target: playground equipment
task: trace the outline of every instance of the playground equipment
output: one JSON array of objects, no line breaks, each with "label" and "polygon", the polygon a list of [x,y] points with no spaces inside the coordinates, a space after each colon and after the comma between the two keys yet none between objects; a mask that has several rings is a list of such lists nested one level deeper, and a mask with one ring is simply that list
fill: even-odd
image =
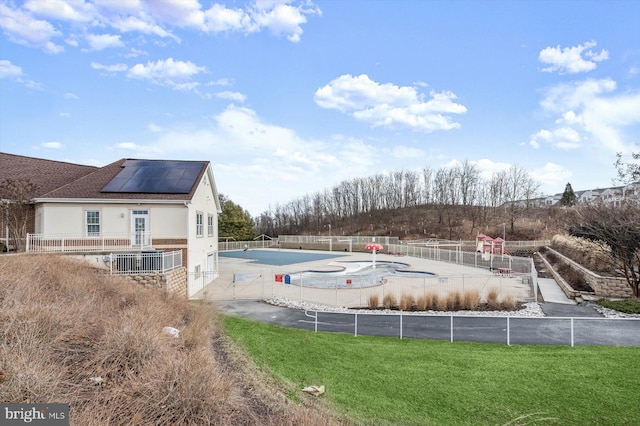
[{"label": "playground equipment", "polygon": [[476,236],[476,252],[482,253],[482,258],[485,260],[489,260],[492,255],[511,255],[505,250],[505,245],[506,241],[502,238],[498,237],[494,239],[481,233]]}]

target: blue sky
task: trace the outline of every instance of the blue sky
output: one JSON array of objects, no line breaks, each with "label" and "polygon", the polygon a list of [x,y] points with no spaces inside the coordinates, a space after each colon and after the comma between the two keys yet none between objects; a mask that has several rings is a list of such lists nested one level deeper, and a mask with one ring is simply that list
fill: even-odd
[{"label": "blue sky", "polygon": [[9,153],[101,166],[122,158],[211,160],[218,190],[255,215],[300,196],[329,188],[342,181],[397,170],[435,169],[464,161],[475,163],[485,176],[515,164],[527,170],[546,194],[561,192],[569,181],[575,190],[612,186],[616,152],[640,152],[640,1],[624,1],[360,1],[50,0],[24,1],[1,0],[0,5],[0,150]]}]

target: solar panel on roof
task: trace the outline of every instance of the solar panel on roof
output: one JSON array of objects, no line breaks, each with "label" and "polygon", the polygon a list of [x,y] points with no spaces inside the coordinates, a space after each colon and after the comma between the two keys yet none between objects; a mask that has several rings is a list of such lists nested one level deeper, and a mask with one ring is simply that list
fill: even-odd
[{"label": "solar panel on roof", "polygon": [[160,194],[177,193],[185,194],[190,192],[205,163],[199,162],[161,161],[143,160],[127,160],[122,164],[123,168],[100,192],[133,193],[156,193]]}]

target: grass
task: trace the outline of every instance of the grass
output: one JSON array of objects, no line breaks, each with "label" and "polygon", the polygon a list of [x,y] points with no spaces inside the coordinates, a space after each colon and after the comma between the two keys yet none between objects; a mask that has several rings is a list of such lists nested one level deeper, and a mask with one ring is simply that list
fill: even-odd
[{"label": "grass", "polygon": [[[58,256],[3,255],[0,259],[0,401],[7,403],[70,403],[70,425],[93,426],[111,424],[115,425],[288,424],[331,424],[335,422],[326,412],[286,403],[287,399],[278,389],[266,386],[242,359],[234,357],[236,350],[222,334],[214,312],[207,304],[190,304],[182,297],[175,297],[156,289],[147,289],[121,277],[113,277],[97,271],[85,263]],[[175,338],[161,331],[165,325],[180,329],[180,338]]]},{"label": "grass", "polygon": [[223,322],[226,333],[249,352],[258,366],[286,384],[290,392],[312,384],[326,386],[325,399],[338,410],[361,424],[396,425],[493,425],[518,424],[573,425],[629,425],[637,422],[637,407],[634,403],[640,384],[639,348],[612,347],[515,346],[372,337],[312,332],[262,324],[234,317],[226,317]]},{"label": "grass", "polygon": [[626,299],[628,300],[613,301],[603,300],[598,302],[601,306],[621,312],[629,314],[640,314],[640,299]]}]

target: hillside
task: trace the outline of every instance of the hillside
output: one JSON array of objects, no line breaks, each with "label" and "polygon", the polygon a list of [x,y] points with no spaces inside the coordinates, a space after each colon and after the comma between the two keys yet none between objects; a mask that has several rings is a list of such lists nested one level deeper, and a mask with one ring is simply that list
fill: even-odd
[{"label": "hillside", "polygon": [[[331,417],[312,406],[290,404],[277,386],[266,381],[263,376],[220,332],[214,312],[207,305],[190,303],[155,289],[144,288],[122,278],[105,275],[82,262],[54,256],[5,255],[0,260],[0,401],[7,403],[70,403],[70,424],[82,426],[112,424],[123,425],[164,424],[272,425],[333,424]],[[178,339],[162,330],[166,325],[180,330]]]},{"label": "hillside", "polygon": [[[522,209],[512,214],[508,209],[473,206],[443,206],[424,205],[398,209],[378,210],[352,217],[325,219],[321,221],[300,222],[292,226],[286,226],[273,230],[274,234],[325,235],[329,233],[330,222],[332,235],[361,235],[396,236],[404,240],[435,238],[455,240],[473,240],[478,233],[483,233],[494,237],[503,236],[508,240],[536,240],[549,239],[564,228],[563,221],[565,217],[563,208],[534,208]],[[513,217],[513,229],[511,229],[511,217]]]}]

